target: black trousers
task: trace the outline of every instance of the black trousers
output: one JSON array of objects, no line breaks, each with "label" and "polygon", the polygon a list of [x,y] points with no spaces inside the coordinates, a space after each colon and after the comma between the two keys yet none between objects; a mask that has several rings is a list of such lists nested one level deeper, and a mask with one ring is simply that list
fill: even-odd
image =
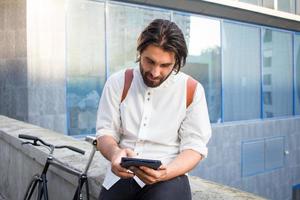
[{"label": "black trousers", "polygon": [[187,175],[182,175],[167,181],[161,182],[151,185],[145,185],[142,189],[133,178],[129,179],[121,179],[116,183],[107,191],[103,186],[99,196],[99,200],[177,200],[175,199],[184,200],[191,200],[191,191],[189,181]]}]

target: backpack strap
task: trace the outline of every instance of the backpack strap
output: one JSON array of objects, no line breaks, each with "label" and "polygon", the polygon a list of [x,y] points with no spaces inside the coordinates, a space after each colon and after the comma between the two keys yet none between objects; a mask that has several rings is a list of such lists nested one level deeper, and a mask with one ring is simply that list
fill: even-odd
[{"label": "backpack strap", "polygon": [[125,79],[124,86],[121,99],[121,104],[125,98],[126,98],[127,94],[132,82],[133,78],[133,69],[126,69],[125,74]]},{"label": "backpack strap", "polygon": [[191,77],[190,76],[187,80],[187,84],[186,85],[187,89],[186,98],[186,108],[190,107],[189,106],[193,101],[194,94],[197,86],[197,81]]}]

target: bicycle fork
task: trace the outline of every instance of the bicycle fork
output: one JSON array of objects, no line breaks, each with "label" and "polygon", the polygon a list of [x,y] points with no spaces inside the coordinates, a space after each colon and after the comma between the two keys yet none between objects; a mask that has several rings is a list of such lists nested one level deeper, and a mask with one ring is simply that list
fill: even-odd
[{"label": "bicycle fork", "polygon": [[74,195],[73,200],[83,200],[83,196],[82,191],[83,186],[85,183],[86,194],[87,200],[89,200],[89,188],[88,179],[86,174],[81,174],[79,179],[78,180],[78,186]]}]

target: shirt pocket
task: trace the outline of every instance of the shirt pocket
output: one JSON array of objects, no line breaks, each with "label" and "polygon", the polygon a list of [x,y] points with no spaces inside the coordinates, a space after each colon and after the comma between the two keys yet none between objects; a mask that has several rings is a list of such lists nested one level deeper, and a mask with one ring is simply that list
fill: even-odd
[{"label": "shirt pocket", "polygon": [[120,110],[121,124],[122,134],[129,137],[136,136],[138,131],[137,129],[138,127],[137,123],[138,123],[137,119],[135,118],[134,113],[130,111],[129,107],[124,104],[121,104],[120,106]]}]

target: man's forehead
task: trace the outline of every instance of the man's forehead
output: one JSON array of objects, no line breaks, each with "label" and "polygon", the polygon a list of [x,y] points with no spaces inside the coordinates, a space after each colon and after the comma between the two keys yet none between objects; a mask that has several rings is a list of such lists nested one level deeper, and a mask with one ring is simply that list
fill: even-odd
[{"label": "man's forehead", "polygon": [[151,60],[155,62],[164,63],[174,63],[175,59],[175,54],[174,52],[166,51],[159,47],[153,46],[149,46],[143,51],[141,56]]}]

